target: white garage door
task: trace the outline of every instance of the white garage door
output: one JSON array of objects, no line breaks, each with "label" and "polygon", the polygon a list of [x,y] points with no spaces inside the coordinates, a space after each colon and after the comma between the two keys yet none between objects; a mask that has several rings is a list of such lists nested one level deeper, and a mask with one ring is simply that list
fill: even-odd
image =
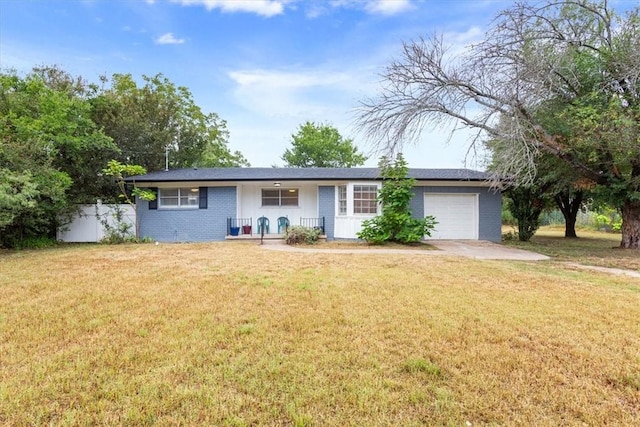
[{"label": "white garage door", "polygon": [[424,193],[424,207],[425,215],[433,215],[438,223],[429,238],[434,239],[478,239],[478,194],[428,193]]}]

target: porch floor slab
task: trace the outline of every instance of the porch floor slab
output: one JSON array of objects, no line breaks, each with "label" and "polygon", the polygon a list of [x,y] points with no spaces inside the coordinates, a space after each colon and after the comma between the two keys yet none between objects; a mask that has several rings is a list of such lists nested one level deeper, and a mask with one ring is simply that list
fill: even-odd
[{"label": "porch floor slab", "polygon": [[[243,234],[238,236],[226,235],[225,240],[233,241],[234,240],[242,241],[253,240],[261,240],[261,234]],[[264,240],[280,240],[284,239],[285,235],[276,233],[264,234]]]},{"label": "porch floor slab", "polygon": [[[257,234],[247,234],[243,235],[234,236],[228,235],[225,238],[226,241],[261,241],[261,235]],[[263,241],[280,241],[284,242],[285,234],[270,233],[272,234],[265,234]],[[321,235],[317,238],[320,240],[326,240],[326,235]]]}]

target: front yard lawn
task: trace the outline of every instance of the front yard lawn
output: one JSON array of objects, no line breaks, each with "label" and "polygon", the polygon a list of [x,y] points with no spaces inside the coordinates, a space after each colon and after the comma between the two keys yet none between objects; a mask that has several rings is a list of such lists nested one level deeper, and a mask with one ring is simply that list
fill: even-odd
[{"label": "front yard lawn", "polygon": [[578,239],[570,239],[564,238],[564,227],[541,227],[532,238],[530,242],[508,241],[504,244],[552,256],[556,261],[576,262],[581,264],[616,268],[640,271],[640,250],[624,250],[619,248],[621,239],[620,234],[599,232],[588,230],[577,230]]},{"label": "front yard lawn", "polygon": [[556,262],[484,261],[416,253],[400,254],[328,254],[267,251],[252,243],[214,243],[106,246],[88,245],[0,254],[0,425],[210,425],[223,426],[278,425],[311,426],[538,425],[639,425],[640,413],[640,279],[566,269]]}]

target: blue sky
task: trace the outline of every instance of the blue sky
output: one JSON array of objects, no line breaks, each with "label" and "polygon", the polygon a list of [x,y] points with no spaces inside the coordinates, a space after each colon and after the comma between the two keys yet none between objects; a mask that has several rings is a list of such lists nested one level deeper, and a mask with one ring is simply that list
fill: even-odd
[{"label": "blue sky", "polygon": [[[481,38],[490,21],[498,11],[509,6],[512,2],[496,0],[188,0],[76,0],[0,0],[0,67],[26,73],[35,65],[58,65],[65,70],[95,83],[102,74],[131,73],[137,80],[143,75],[163,74],[175,84],[189,88],[196,102],[205,113],[214,112],[227,121],[230,134],[230,149],[241,151],[253,166],[282,165],[281,155],[290,144],[292,134],[306,121],[331,124],[367,153],[369,148],[353,126],[353,111],[365,96],[374,96],[379,86],[379,73],[390,60],[399,56],[402,42],[439,32],[452,44],[466,45]],[[405,148],[405,155],[411,167],[450,168],[467,167],[480,169],[481,165],[465,161],[466,136],[461,133],[448,142],[448,130],[426,130],[419,146]],[[375,166],[378,158],[372,157],[365,165]]]}]

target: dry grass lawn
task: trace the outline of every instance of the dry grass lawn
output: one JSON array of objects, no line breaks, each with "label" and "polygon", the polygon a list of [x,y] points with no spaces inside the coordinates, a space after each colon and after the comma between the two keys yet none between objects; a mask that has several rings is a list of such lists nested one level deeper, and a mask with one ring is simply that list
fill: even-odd
[{"label": "dry grass lawn", "polygon": [[104,246],[70,246],[46,250],[0,254],[0,425],[135,425],[298,426],[551,425],[640,425],[640,280],[592,272],[572,271],[552,262],[481,261],[417,253],[405,254],[313,254],[267,251],[249,243]]},{"label": "dry grass lawn", "polygon": [[577,230],[578,239],[564,239],[564,227],[543,227],[539,229],[529,242],[520,242],[516,241],[506,242],[510,245],[548,255],[552,257],[557,261],[564,261],[577,262],[582,264],[640,271],[640,253],[636,250],[626,250],[620,249],[621,235],[613,233],[606,233],[589,230]]}]

